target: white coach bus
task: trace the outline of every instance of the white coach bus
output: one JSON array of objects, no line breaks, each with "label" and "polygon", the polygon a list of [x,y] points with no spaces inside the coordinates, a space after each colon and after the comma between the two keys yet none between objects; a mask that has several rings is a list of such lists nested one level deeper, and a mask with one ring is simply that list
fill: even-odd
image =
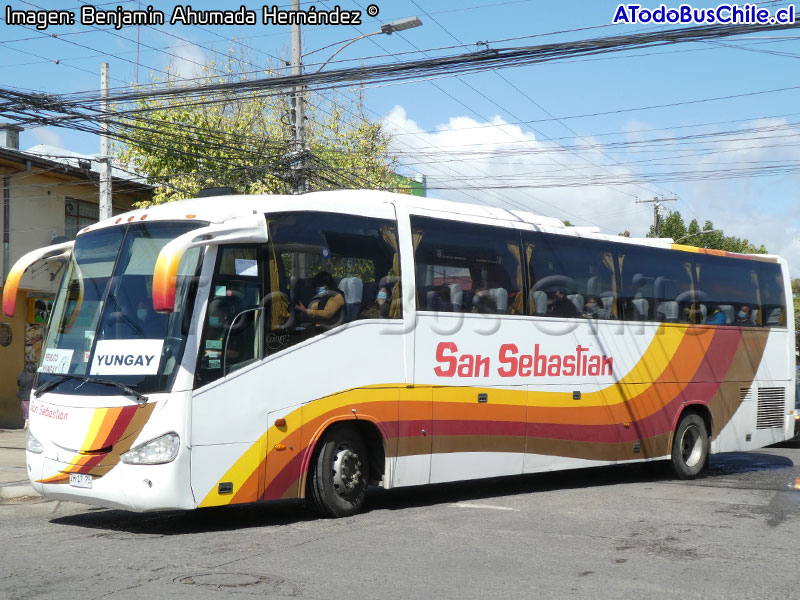
[{"label": "white coach bus", "polygon": [[68,260],[52,314],[31,402],[26,465],[35,490],[49,497],[133,510],[184,509],[276,499],[304,498],[321,514],[344,517],[362,509],[370,483],[386,488],[650,460],[669,460],[679,478],[698,476],[712,453],[755,449],[792,437],[794,430],[794,331],[787,264],[777,256],[747,256],[675,245],[669,240],[620,238],[526,213],[369,191],[335,191],[293,196],[233,196],[187,200],[135,211],[83,228],[75,241],[29,253],[16,264],[6,282],[3,311],[13,315],[16,292],[25,269],[40,260]]}]

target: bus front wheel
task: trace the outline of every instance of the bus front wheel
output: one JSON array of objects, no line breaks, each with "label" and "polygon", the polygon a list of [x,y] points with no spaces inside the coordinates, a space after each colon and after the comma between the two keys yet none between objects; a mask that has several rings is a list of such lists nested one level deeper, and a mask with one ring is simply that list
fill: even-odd
[{"label": "bus front wheel", "polygon": [[674,473],[681,479],[693,479],[702,471],[706,464],[709,452],[709,438],[704,420],[697,414],[692,413],[683,417],[679,423],[673,440],[671,460]]},{"label": "bus front wheel", "polygon": [[316,455],[316,460],[310,470],[309,488],[307,496],[312,509],[320,515],[337,518],[357,514],[362,508],[365,502],[369,478],[366,447],[360,434],[353,425],[343,424],[333,427],[325,433],[320,442],[319,450]]}]

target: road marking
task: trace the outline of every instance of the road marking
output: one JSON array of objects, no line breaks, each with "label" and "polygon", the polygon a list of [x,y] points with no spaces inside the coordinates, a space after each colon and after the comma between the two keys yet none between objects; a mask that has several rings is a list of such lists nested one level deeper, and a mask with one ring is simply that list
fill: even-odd
[{"label": "road marking", "polygon": [[492,505],[475,504],[465,503],[450,504],[451,507],[462,508],[488,509],[494,510],[513,511],[518,510],[508,507]]}]

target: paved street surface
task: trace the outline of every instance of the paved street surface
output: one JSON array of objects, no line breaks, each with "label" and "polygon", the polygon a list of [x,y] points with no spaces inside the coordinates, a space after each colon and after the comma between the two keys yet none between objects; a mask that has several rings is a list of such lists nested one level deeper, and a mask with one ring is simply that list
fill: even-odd
[{"label": "paved street surface", "polygon": [[39,499],[5,501],[0,507],[0,599],[169,599],[286,598],[645,598],[800,598],[800,491],[793,488],[800,475],[800,446],[786,446],[715,458],[709,475],[693,482],[674,482],[659,468],[617,467],[389,492],[374,490],[365,514],[342,520],[316,520],[296,504],[256,505],[180,513],[136,514]]}]

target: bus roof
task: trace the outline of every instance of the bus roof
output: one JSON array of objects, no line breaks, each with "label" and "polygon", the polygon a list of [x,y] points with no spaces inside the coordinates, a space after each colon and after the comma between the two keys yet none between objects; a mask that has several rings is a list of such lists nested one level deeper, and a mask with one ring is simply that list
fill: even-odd
[{"label": "bus roof", "polygon": [[748,255],[675,244],[671,238],[635,238],[601,233],[598,227],[580,227],[566,226],[561,220],[520,210],[466,203],[373,190],[334,190],[305,193],[301,195],[227,195],[181,200],[134,210],[83,228],[78,235],[98,229],[138,221],[193,220],[220,223],[235,217],[253,213],[283,212],[299,210],[336,212],[394,219],[396,208],[412,215],[427,216],[489,225],[504,226],[525,230],[546,232],[633,245],[734,257],[776,261],[780,257],[773,255]]}]

